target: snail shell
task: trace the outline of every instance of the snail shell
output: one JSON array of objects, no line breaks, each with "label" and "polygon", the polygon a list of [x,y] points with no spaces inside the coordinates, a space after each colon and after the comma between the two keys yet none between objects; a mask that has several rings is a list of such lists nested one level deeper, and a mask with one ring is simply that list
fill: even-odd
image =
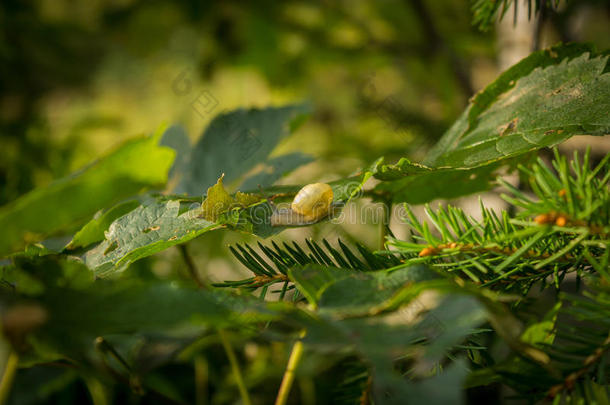
[{"label": "snail shell", "polygon": [[322,183],[313,183],[305,186],[297,193],[291,205],[291,209],[298,214],[302,215],[306,221],[314,221],[324,217],[328,214],[334,197],[332,189],[328,184]]},{"label": "snail shell", "polygon": [[312,224],[323,218],[329,214],[334,197],[332,189],[328,184],[322,183],[314,183],[305,186],[298,192],[293,201],[290,208],[278,209],[271,217],[271,226],[295,226]]}]

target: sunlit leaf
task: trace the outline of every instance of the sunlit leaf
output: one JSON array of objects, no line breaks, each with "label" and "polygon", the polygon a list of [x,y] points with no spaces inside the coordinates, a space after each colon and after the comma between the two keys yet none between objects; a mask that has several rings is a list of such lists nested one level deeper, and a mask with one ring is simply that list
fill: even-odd
[{"label": "sunlit leaf", "polygon": [[86,254],[85,259],[88,266],[101,276],[117,271],[122,270],[131,263],[139,259],[192,239],[205,232],[218,228],[218,224],[206,220],[200,217],[201,211],[198,205],[193,209],[180,213],[180,201],[169,201],[164,203],[152,203],[141,206],[113,222],[105,235],[105,240]]},{"label": "sunlit leaf", "polygon": [[590,47],[579,45],[564,45],[537,52],[529,56],[508,70],[473,98],[468,108],[430,152],[422,166],[404,159],[393,165],[378,165],[375,176],[384,181],[377,186],[377,191],[388,194],[397,202],[423,203],[438,198],[453,198],[488,189],[500,168],[515,161],[540,148],[554,146],[575,135],[604,135],[610,133],[610,119],[607,113],[610,103],[607,95],[610,91],[610,75],[607,71],[608,56],[604,54],[595,54]]},{"label": "sunlit leaf", "polygon": [[154,136],[129,141],[102,159],[78,173],[56,181],[48,186],[36,189],[0,209],[0,227],[3,231],[0,240],[0,256],[22,248],[26,242],[33,242],[55,233],[67,230],[99,210],[140,192],[144,189],[163,186],[167,180],[167,175],[174,158],[174,152],[169,148],[158,145],[161,134],[161,130]]},{"label": "sunlit leaf", "polygon": [[95,217],[91,220],[79,231],[75,234],[72,240],[66,248],[70,250],[88,246],[104,239],[104,233],[109,227],[113,221],[140,206],[140,202],[135,199],[119,204],[103,212],[98,212]]}]

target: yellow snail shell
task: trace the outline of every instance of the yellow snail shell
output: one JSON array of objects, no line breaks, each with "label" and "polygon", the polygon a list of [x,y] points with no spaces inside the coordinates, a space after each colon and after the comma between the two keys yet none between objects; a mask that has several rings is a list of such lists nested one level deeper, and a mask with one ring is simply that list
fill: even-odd
[{"label": "yellow snail shell", "polygon": [[334,196],[332,189],[328,184],[322,183],[313,183],[305,186],[298,192],[293,201],[290,209],[278,209],[271,217],[271,226],[294,226],[311,224],[328,215],[330,211]]},{"label": "yellow snail shell", "polygon": [[314,221],[324,217],[328,214],[334,197],[332,189],[328,184],[322,183],[313,183],[305,186],[297,193],[291,205],[291,209],[298,214],[302,215],[306,221]]}]

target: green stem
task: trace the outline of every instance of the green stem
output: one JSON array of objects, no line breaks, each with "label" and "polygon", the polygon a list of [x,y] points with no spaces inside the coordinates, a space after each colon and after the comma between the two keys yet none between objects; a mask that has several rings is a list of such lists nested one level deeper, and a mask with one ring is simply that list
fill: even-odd
[{"label": "green stem", "polygon": [[205,289],[206,287],[202,280],[200,279],[199,274],[192,258],[189,253],[185,244],[179,244],[178,248],[185,263],[189,274],[192,279],[197,285],[200,289]]},{"label": "green stem", "polygon": [[276,400],[275,405],[285,405],[287,402],[289,394],[295,378],[295,372],[298,365],[299,364],[303,354],[303,344],[301,339],[305,336],[305,331],[302,331],[298,341],[294,344],[282,381]]},{"label": "green stem", "polygon": [[82,376],[91,397],[93,405],[109,405],[110,401],[107,391],[101,382],[96,378],[90,375]]},{"label": "green stem", "polygon": [[389,228],[391,219],[392,205],[391,200],[384,200],[383,205],[383,217],[380,224],[380,250],[385,250],[385,243]]},{"label": "green stem", "polygon": [[301,401],[303,405],[316,405],[315,392],[315,385],[312,379],[308,377],[304,378],[299,378],[299,386],[301,394]]},{"label": "green stem", "polygon": [[11,350],[9,354],[3,376],[0,382],[0,405],[4,404],[6,401],[10,392],[16,372],[18,364],[18,356],[15,351]]},{"label": "green stem", "polygon": [[207,360],[200,354],[195,357],[194,361],[195,377],[195,389],[196,405],[203,405],[207,404],[208,367]]},{"label": "green stem", "polygon": [[218,332],[222,343],[226,353],[229,359],[236,382],[244,405],[251,405],[251,401],[242,376],[237,359],[228,339],[227,335],[223,329],[219,329]]},{"label": "green stem", "polygon": [[127,372],[131,374],[131,368],[124,358],[119,354],[116,350],[107,340],[100,336],[96,338],[95,343],[97,348],[103,352],[107,352],[117,361],[124,367]]}]

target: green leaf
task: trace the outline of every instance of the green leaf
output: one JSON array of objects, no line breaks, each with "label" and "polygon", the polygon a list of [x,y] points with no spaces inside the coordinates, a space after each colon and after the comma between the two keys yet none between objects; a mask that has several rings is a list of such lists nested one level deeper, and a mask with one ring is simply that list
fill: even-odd
[{"label": "green leaf", "polygon": [[[448,294],[439,299],[431,312],[422,311],[417,322],[404,320],[391,322],[383,317],[333,320],[323,317],[309,321],[304,342],[308,350],[324,353],[335,353],[340,350],[344,352],[351,349],[361,356],[371,366],[376,403],[403,404],[408,397],[407,403],[420,403],[425,398],[433,403],[448,403],[443,401],[451,399],[450,404],[460,399],[463,381],[466,373],[463,362],[455,362],[448,371],[430,379],[422,378],[415,382],[397,372],[396,359],[411,359],[410,368],[427,372],[451,350],[485,322],[487,313],[485,307],[472,297],[456,294]],[[447,384],[442,386],[444,393],[433,393],[441,382]]]},{"label": "green leaf", "polygon": [[314,265],[308,265],[302,269],[290,269],[288,273],[290,278],[296,285],[299,290],[308,300],[310,304],[317,306],[322,293],[331,285],[345,278],[353,277],[353,274],[365,274],[363,273],[356,273],[352,270]]},{"label": "green leaf", "polygon": [[248,178],[240,185],[239,189],[244,190],[258,190],[272,185],[286,174],[301,166],[311,162],[314,160],[312,157],[301,153],[291,153],[268,159],[263,165],[261,169]]},{"label": "green leaf", "polygon": [[374,171],[375,178],[386,181],[396,180],[404,178],[406,176],[412,176],[422,174],[432,173],[436,169],[424,165],[412,162],[408,159],[402,158],[395,164],[383,164],[383,159],[380,159],[377,164]]},{"label": "green leaf", "polygon": [[[438,278],[436,274],[423,265],[417,265],[394,269],[390,271],[382,270],[369,272],[365,272],[335,268],[316,265],[308,265],[303,268],[291,268],[288,273],[290,278],[307,298],[311,305],[317,306],[322,313],[331,313],[342,316],[375,313],[382,311],[397,303],[391,300],[401,291],[413,287],[411,298],[418,294],[423,288],[428,287],[424,282]],[[402,302],[406,302],[407,294],[401,294]]]},{"label": "green leaf", "polygon": [[[560,143],[574,135],[604,135],[610,133],[610,118],[607,113],[610,106],[610,74],[605,72],[609,56],[593,56],[587,52],[573,58],[554,58],[555,64],[546,67],[542,64],[530,71],[530,58],[539,59],[536,53],[516,66],[524,65],[524,76],[510,80],[506,86],[502,86],[507,77],[501,76],[498,84],[475,97],[468,115],[468,126],[460,131],[450,142],[446,142],[432,153],[436,158],[428,162],[438,167],[476,167]],[[556,56],[562,48],[554,48],[544,51]]]},{"label": "green leaf", "polygon": [[90,245],[104,239],[104,233],[109,227],[113,221],[140,206],[140,202],[137,200],[132,200],[118,204],[105,211],[100,211],[79,231],[75,234],[72,240],[65,249],[72,250]]},{"label": "green leaf", "polygon": [[60,288],[49,289],[37,302],[48,312],[48,322],[34,333],[35,348],[43,349],[47,356],[54,357],[74,356],[81,357],[91,352],[96,337],[114,334],[155,333],[161,335],[192,336],[210,326],[233,326],[273,319],[276,313],[254,298],[231,295],[221,290],[207,291],[167,284],[132,282],[124,280],[116,281],[98,280],[89,287],[81,290]]},{"label": "green leaf", "polygon": [[75,370],[49,367],[35,367],[21,369],[17,375],[11,391],[10,403],[29,405],[47,403],[51,402],[52,396],[57,401],[56,394],[68,392],[67,397],[71,396],[69,390],[78,379],[78,375]]},{"label": "green leaf", "polygon": [[384,181],[376,186],[376,191],[391,195],[395,202],[423,203],[438,198],[453,198],[488,189],[498,170],[503,166],[517,162],[530,152],[560,143],[574,135],[604,135],[610,133],[610,118],[607,113],[610,106],[610,74],[607,67],[608,54],[595,55],[589,46],[579,45],[563,45],[534,53],[508,70],[473,98],[468,108],[429,153],[424,165],[415,164],[404,159],[393,165],[378,164],[374,172],[375,177]]},{"label": "green leaf", "polygon": [[153,203],[141,206],[113,222],[105,235],[105,240],[86,254],[85,258],[87,265],[95,271],[98,276],[102,277],[118,271],[122,271],[131,263],[141,258],[146,257],[175,245],[192,239],[210,230],[217,229],[219,225],[199,217],[201,210],[199,206],[180,214],[180,201],[172,200],[162,203]]},{"label": "green leaf", "polygon": [[[591,45],[575,43],[559,45],[533,53],[508,69],[504,72],[494,81],[484,89],[477,93],[472,99],[470,107],[467,112],[469,126],[474,126],[479,115],[484,111],[500,97],[504,97],[503,94],[514,88],[517,80],[530,74],[535,70],[555,65],[567,59],[570,60],[585,54],[594,55],[595,51]],[[439,142],[439,148],[429,155],[427,161],[429,162],[437,157],[437,152],[442,149],[441,145],[453,141],[452,137],[446,137],[443,142]]]},{"label": "green leaf", "polygon": [[265,161],[281,139],[290,133],[290,123],[309,111],[309,107],[302,105],[291,105],[282,107],[273,107],[262,109],[240,109],[215,117],[199,140],[194,146],[188,159],[182,181],[176,191],[180,193],[185,192],[190,195],[200,195],[224,173],[226,182],[230,183],[239,179],[258,164]]},{"label": "green leaf", "polygon": [[[204,290],[174,282],[145,281],[133,279],[93,280],[93,274],[82,263],[61,255],[33,258],[17,258],[11,269],[3,269],[0,287],[0,320],[3,326],[3,337],[19,351],[20,365],[25,367],[57,360],[67,360],[84,372],[94,371],[88,366],[99,367],[100,355],[96,342],[98,337],[107,338],[118,350],[136,349],[137,358],[128,359],[136,372],[143,372],[169,360],[175,352],[190,344],[205,332],[220,327],[239,327],[281,319],[287,307],[278,303],[265,303],[249,295],[235,295],[223,290]],[[31,280],[36,280],[42,287],[34,294],[30,294],[24,283],[14,281],[13,275],[25,275]],[[147,350],[142,345],[144,336],[160,344]]]},{"label": "green leaf", "polygon": [[[11,338],[12,343],[27,339],[44,359],[63,358],[82,358],[92,351],[95,337],[113,334],[133,335],[150,333],[157,336],[188,337],[201,332],[207,327],[243,325],[277,318],[283,307],[277,304],[267,304],[251,296],[239,296],[223,290],[201,290],[177,283],[128,279],[94,280],[92,272],[79,261],[59,254],[33,258],[17,257],[12,268],[3,268],[0,299],[2,321],[12,311],[35,306],[41,315],[35,318],[24,316],[3,323],[3,335]],[[13,276],[26,276],[40,285],[39,290],[32,294],[29,287]],[[42,360],[35,356],[21,356],[25,362]]]},{"label": "green leaf", "polygon": [[78,173],[56,181],[48,186],[36,189],[0,209],[0,227],[3,231],[0,240],[0,256],[19,250],[28,242],[36,241],[53,234],[71,229],[74,225],[92,215],[100,209],[111,205],[125,198],[140,192],[147,188],[163,186],[167,180],[167,174],[174,158],[174,152],[169,148],[158,145],[162,131],[158,131],[154,136],[129,141],[110,154]]},{"label": "green leaf", "polygon": [[521,341],[534,345],[550,345],[553,343],[555,336],[555,326],[558,314],[563,303],[559,302],[545,315],[543,320],[527,327],[521,337]]},{"label": "green leaf", "polygon": [[171,125],[163,134],[160,144],[171,148],[175,150],[176,154],[169,176],[172,181],[173,181],[182,174],[186,170],[192,147],[189,137],[183,127],[179,125]]},{"label": "green leaf", "polygon": [[[490,187],[492,181],[496,178],[497,170],[502,166],[498,163],[472,169],[432,169],[415,174],[409,174],[398,180],[381,182],[375,188],[375,192],[388,193],[392,196],[393,202],[406,202],[412,204],[422,204],[439,198],[450,199],[486,190]],[[383,177],[399,177],[402,169],[391,165],[385,165]]]},{"label": "green leaf", "polygon": [[[181,209],[181,200],[174,199],[164,200],[143,205],[114,221],[105,233],[105,239],[97,246],[86,253],[85,259],[88,266],[95,270],[96,274],[101,277],[126,269],[128,265],[139,259],[149,256],[175,245],[186,242],[206,232],[221,228],[230,228],[266,237],[276,234],[289,227],[286,226],[272,226],[270,218],[277,208],[267,201],[245,207],[242,206],[254,201],[253,196],[245,193],[237,193],[235,199],[228,194],[219,179],[219,183],[210,188],[210,196],[203,203],[205,211],[195,202],[183,213]],[[335,201],[343,203],[358,193],[364,183],[370,176],[370,171],[356,177],[345,179],[330,184],[336,190]]]},{"label": "green leaf", "polygon": [[[10,287],[11,293],[16,292],[23,296],[38,296],[43,294],[49,285],[61,285],[66,288],[81,289],[93,283],[93,274],[78,258],[57,254],[49,254],[44,256],[29,256],[22,255],[13,257],[13,265],[3,267],[1,272],[2,288]],[[2,294],[0,298],[5,298],[9,295]],[[0,290],[3,294],[8,290]]]},{"label": "green leaf", "polygon": [[[409,397],[409,403],[418,404],[436,405],[455,404],[465,403],[463,384],[469,371],[466,361],[462,359],[459,359],[448,366],[447,369],[432,377],[419,382],[410,384],[404,387],[401,387],[402,395],[396,395],[400,398]],[[395,403],[401,403],[400,399]]]},{"label": "green leaf", "polygon": [[477,299],[475,294],[470,295],[464,294],[452,294],[440,298],[441,302],[427,313],[427,319],[431,320],[434,324],[440,325],[441,331],[436,338],[428,345],[425,356],[430,361],[438,361],[445,353],[446,349],[460,343],[464,337],[472,333],[474,328],[481,325],[490,318],[490,309],[486,307]]},{"label": "green leaf", "polygon": [[233,199],[224,188],[223,181],[224,174],[219,177],[216,184],[207,189],[206,197],[201,206],[202,216],[207,220],[211,222],[217,221],[221,214],[222,214],[229,210],[234,203]]}]

